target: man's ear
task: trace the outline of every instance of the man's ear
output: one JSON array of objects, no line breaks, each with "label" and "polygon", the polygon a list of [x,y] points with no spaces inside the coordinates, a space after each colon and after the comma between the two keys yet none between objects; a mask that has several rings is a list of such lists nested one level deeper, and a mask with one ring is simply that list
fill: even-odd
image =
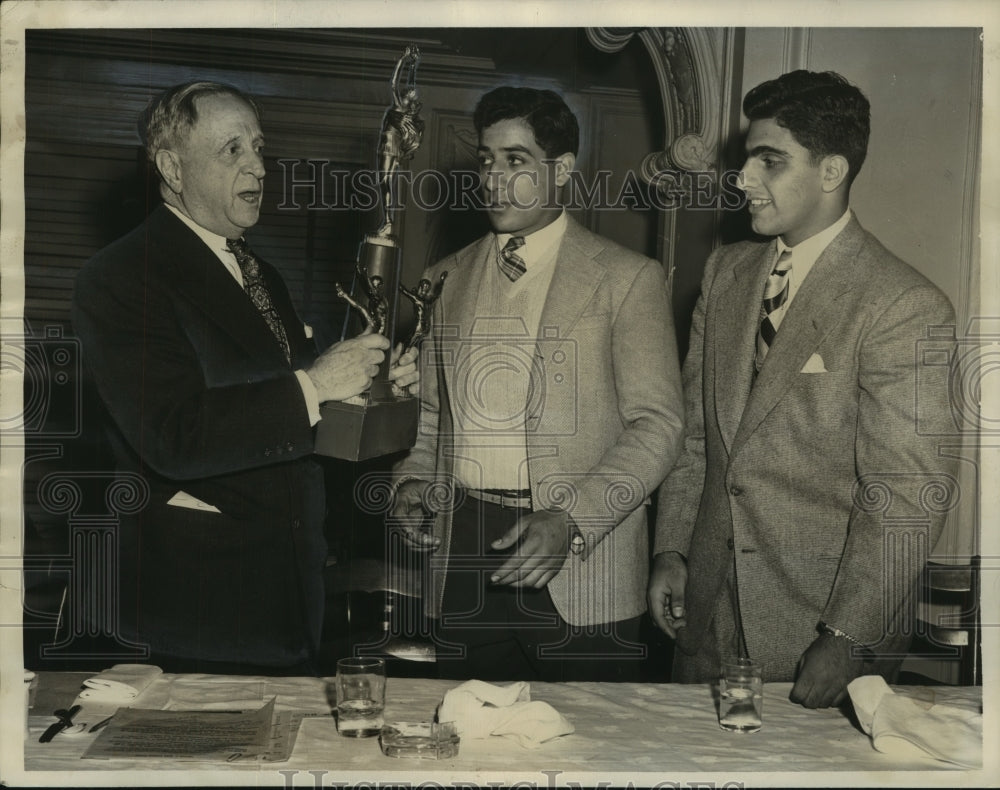
[{"label": "man's ear", "polygon": [[567,152],[558,157],[553,160],[554,166],[555,183],[557,187],[562,187],[568,182],[570,174],[573,170],[575,166],[575,155]]},{"label": "man's ear", "polygon": [[849,165],[845,157],[838,154],[826,156],[821,163],[822,185],[823,191],[829,193],[836,191],[841,185],[846,184],[846,180],[849,172]]},{"label": "man's ear", "polygon": [[182,190],[182,183],[181,164],[178,156],[175,152],[165,149],[161,149],[155,153],[154,160],[156,167],[165,183],[171,191],[179,194]]}]

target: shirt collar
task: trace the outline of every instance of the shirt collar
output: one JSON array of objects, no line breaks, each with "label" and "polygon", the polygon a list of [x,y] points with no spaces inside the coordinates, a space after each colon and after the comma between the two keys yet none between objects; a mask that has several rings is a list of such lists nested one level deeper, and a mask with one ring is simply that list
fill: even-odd
[{"label": "shirt collar", "polygon": [[787,250],[791,250],[797,267],[802,260],[815,261],[839,233],[846,227],[852,215],[850,208],[847,208],[842,216],[835,222],[823,230],[804,240],[793,247],[786,245],[779,236],[776,239],[778,257]]},{"label": "shirt collar", "polygon": [[[523,237],[526,243],[517,252],[518,256],[524,261],[526,269],[533,263],[543,259],[552,248],[559,243],[567,227],[566,213],[564,209],[553,222],[537,231]],[[496,235],[497,250],[502,250],[511,237],[519,234],[502,233]]]},{"label": "shirt collar", "polygon": [[214,251],[221,251],[231,254],[227,246],[227,239],[199,225],[192,219],[170,204],[166,203],[164,205],[171,211],[210,247]]}]

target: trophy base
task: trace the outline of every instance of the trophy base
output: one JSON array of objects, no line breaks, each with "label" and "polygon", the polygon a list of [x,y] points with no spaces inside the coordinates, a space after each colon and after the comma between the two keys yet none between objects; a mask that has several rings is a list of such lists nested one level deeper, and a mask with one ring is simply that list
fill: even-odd
[{"label": "trophy base", "polygon": [[361,404],[332,401],[320,405],[321,420],[317,426],[315,453],[322,455],[352,461],[362,461],[411,448],[416,439],[419,410],[419,400],[413,396],[393,400],[377,401]]}]

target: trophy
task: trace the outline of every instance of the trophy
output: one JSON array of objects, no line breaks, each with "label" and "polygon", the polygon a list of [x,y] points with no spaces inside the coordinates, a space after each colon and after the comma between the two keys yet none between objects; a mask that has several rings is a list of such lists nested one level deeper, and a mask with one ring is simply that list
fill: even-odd
[{"label": "trophy", "polygon": [[[416,70],[420,55],[416,45],[408,45],[395,68],[391,83],[392,103],[384,115],[378,150],[378,178],[381,220],[376,232],[365,236],[360,247],[354,279],[363,294],[349,295],[338,282],[335,286],[338,297],[359,312],[368,328],[394,341],[399,292],[413,301],[418,324],[406,348],[416,346],[429,330],[431,306],[440,294],[444,274],[435,286],[423,279],[414,290],[408,290],[400,284],[400,252],[398,235],[395,230],[401,220],[398,214],[402,208],[395,199],[398,172],[420,145],[424,124],[418,115],[420,108],[415,83]],[[412,447],[416,439],[419,404],[418,399],[395,388],[388,378],[390,359],[388,353],[368,391],[346,401],[330,401],[320,405],[321,420],[317,427],[315,451],[320,454],[353,461],[365,460]]]}]

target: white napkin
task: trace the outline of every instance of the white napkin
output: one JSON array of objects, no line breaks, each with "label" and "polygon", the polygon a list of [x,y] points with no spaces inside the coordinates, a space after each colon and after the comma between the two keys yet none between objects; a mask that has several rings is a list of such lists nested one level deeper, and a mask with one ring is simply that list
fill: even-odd
[{"label": "white napkin", "polygon": [[159,667],[139,664],[119,664],[84,681],[85,690],[78,697],[83,700],[92,699],[110,703],[114,702],[125,705],[135,700],[162,671]]},{"label": "white napkin", "polygon": [[982,764],[982,715],[975,712],[945,705],[934,705],[925,710],[913,700],[894,693],[880,675],[858,677],[847,686],[862,730],[871,736],[874,747],[879,751],[898,757],[931,757],[967,768],[979,768]]},{"label": "white napkin", "polygon": [[74,722],[89,727],[110,716],[120,707],[129,707],[162,672],[158,666],[139,664],[118,664],[84,681],[84,688],[73,703],[81,705],[82,709],[74,718]]},{"label": "white napkin", "polygon": [[499,686],[472,679],[447,692],[438,709],[438,722],[454,722],[459,736],[464,739],[483,739],[495,735],[510,738],[526,748],[536,748],[541,744],[556,737],[574,732],[574,726],[549,704],[542,701],[531,701],[529,683],[519,682],[506,686]]}]

